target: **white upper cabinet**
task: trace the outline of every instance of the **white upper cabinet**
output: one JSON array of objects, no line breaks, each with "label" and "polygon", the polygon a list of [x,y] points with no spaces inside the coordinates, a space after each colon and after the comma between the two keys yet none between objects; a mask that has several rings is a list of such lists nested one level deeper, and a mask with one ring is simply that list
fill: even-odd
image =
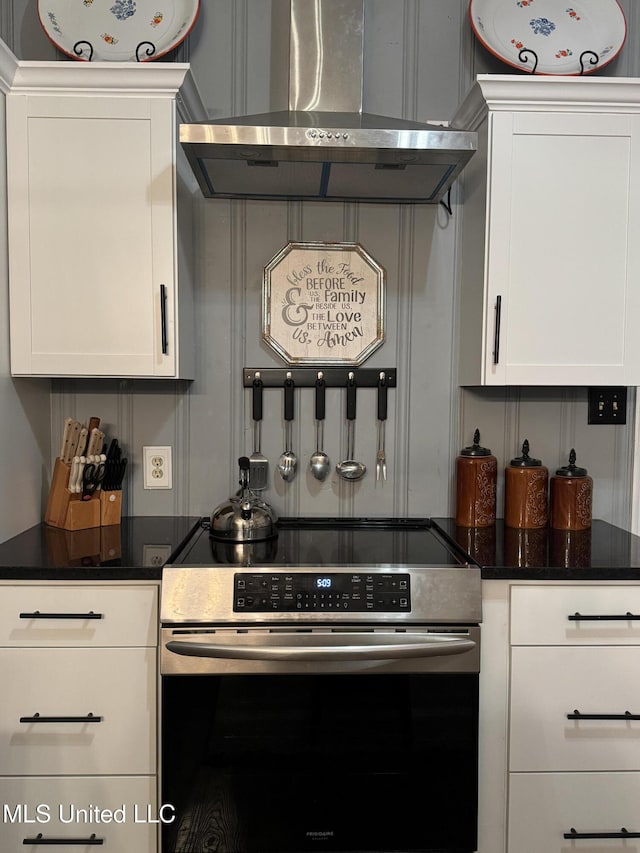
[{"label": "white upper cabinet", "polygon": [[636,385],[640,383],[640,239],[640,80],[605,78],[528,77],[509,75],[481,75],[457,113],[453,124],[479,131],[479,149],[465,170],[462,239],[459,385]]},{"label": "white upper cabinet", "polygon": [[184,180],[178,166],[182,153],[177,147],[177,95],[189,76],[188,65],[169,64],[61,63],[21,63],[7,101],[11,360],[12,375],[152,377],[192,378],[193,350],[191,283],[179,265],[191,239],[188,214],[181,221],[177,208],[184,201],[186,214],[195,184],[185,163]]}]

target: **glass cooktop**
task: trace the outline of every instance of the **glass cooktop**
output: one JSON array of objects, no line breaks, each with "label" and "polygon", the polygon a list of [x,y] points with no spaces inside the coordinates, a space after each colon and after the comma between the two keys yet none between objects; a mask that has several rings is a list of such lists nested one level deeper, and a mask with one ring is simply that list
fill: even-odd
[{"label": "glass cooktop", "polygon": [[172,561],[172,566],[260,565],[289,566],[382,566],[386,565],[443,567],[463,565],[468,561],[464,552],[427,518],[360,519],[320,518],[283,518],[278,523],[278,535],[270,539],[252,543],[234,543],[217,541],[210,537],[206,521]]}]

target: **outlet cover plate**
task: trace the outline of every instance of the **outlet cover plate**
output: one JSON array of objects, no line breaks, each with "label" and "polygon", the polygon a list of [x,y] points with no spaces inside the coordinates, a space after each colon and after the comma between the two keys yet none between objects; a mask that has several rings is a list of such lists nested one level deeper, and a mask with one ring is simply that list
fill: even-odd
[{"label": "outlet cover plate", "polygon": [[143,446],[143,455],[144,489],[159,489],[170,490],[172,487],[172,455],[170,446]]}]

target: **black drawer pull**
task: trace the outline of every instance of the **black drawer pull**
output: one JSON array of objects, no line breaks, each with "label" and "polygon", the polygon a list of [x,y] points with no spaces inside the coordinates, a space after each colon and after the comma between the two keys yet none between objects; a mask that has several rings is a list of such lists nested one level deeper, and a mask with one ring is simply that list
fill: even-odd
[{"label": "black drawer pull", "polygon": [[628,838],[640,838],[640,832],[629,832],[624,826],[618,832],[579,832],[574,828],[572,827],[569,832],[565,832],[563,835],[563,839],[605,839]]},{"label": "black drawer pull", "polygon": [[582,713],[576,709],[571,713],[566,714],[567,719],[580,720],[580,719],[587,720],[640,720],[640,714],[634,714],[628,711],[621,714],[604,714]]},{"label": "black drawer pull", "polygon": [[34,837],[22,839],[23,845],[74,845],[78,846],[85,845],[91,845],[95,846],[104,844],[104,839],[96,837],[95,833],[91,834],[88,838],[45,838],[41,833]]},{"label": "black drawer pull", "polygon": [[37,712],[32,716],[24,716],[19,718],[21,723],[96,723],[104,721],[102,716],[95,716],[92,712],[85,716],[42,716]]},{"label": "black drawer pull", "polygon": [[104,618],[103,614],[90,611],[87,613],[52,613],[37,611],[31,612],[23,612],[19,614],[19,619],[67,619],[92,620]]},{"label": "black drawer pull", "polygon": [[569,621],[621,621],[640,620],[640,615],[628,611],[624,614],[602,615],[597,614],[589,615],[581,614],[578,612],[571,614],[567,617]]}]

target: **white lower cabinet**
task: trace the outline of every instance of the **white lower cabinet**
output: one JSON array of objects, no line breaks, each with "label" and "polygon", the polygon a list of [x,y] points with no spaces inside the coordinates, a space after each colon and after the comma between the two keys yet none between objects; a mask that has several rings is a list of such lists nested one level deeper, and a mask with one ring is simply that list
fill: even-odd
[{"label": "white lower cabinet", "polygon": [[157,695],[158,587],[153,584],[1,583],[0,588],[0,680],[4,686],[0,712],[0,789],[3,813],[0,825],[0,852],[9,853],[44,847],[52,852],[101,846],[113,853],[155,853],[158,845]]},{"label": "white lower cabinet", "polygon": [[17,851],[46,849],[52,853],[62,853],[71,849],[88,850],[98,845],[110,853],[146,853],[155,849],[157,802],[155,784],[151,777],[112,777],[106,780],[95,778],[49,776],[45,777],[0,779],[0,793],[4,810],[0,831],[0,849],[5,853]]},{"label": "white lower cabinet", "polygon": [[640,848],[640,838],[624,834],[640,833],[640,773],[517,773],[510,776],[508,853],[587,853],[636,853]]},{"label": "white lower cabinet", "polygon": [[601,584],[516,584],[510,588],[510,658],[508,748],[508,853],[565,853],[582,850],[638,853],[640,849],[640,684],[640,656],[638,586]]}]

